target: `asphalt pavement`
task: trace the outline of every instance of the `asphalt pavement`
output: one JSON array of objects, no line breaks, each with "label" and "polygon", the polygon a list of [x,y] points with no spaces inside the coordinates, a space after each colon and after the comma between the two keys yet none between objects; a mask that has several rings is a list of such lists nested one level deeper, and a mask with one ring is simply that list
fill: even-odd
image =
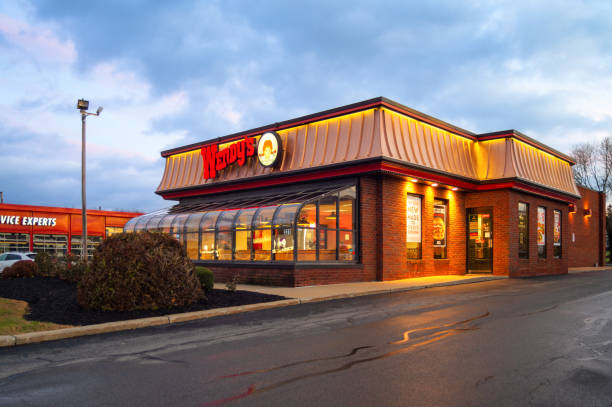
[{"label": "asphalt pavement", "polygon": [[612,406],[612,272],[590,272],[554,277],[503,280],[312,303],[129,331],[0,349],[0,405],[67,406],[99,405],[196,406],[345,406]]}]

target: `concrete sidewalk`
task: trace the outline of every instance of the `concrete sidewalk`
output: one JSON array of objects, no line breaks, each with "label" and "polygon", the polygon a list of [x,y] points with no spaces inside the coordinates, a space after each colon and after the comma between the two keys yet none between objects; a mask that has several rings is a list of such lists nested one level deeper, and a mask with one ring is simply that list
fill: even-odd
[{"label": "concrete sidewalk", "polygon": [[609,266],[601,266],[597,267],[593,266],[589,267],[581,267],[569,268],[568,271],[569,274],[578,273],[588,272],[599,271],[612,271],[612,265],[607,265]]},{"label": "concrete sidewalk", "polygon": [[[319,301],[368,295],[414,290],[432,287],[474,283],[508,278],[504,276],[495,276],[487,274],[484,275],[456,275],[425,277],[390,281],[363,282],[300,287],[280,287],[238,284],[236,289],[276,295],[297,299],[303,302]],[[225,283],[215,283],[215,289],[226,289]]]}]

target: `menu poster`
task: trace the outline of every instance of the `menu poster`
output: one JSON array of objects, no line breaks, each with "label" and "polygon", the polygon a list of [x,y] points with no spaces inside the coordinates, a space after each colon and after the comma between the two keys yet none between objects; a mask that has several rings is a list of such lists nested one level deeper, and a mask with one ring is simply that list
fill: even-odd
[{"label": "menu poster", "polygon": [[406,217],[407,229],[407,233],[406,242],[411,243],[421,243],[421,197],[409,195],[407,197]]},{"label": "menu poster", "polygon": [[561,246],[561,212],[557,211],[554,211],[554,217],[553,238],[553,245],[556,246]]},{"label": "menu poster", "polygon": [[542,207],[538,207],[537,210],[537,246],[545,246],[545,236],[546,214],[546,209]]},{"label": "menu poster", "polygon": [[434,205],[433,224],[433,231],[434,247],[446,247],[446,205]]}]

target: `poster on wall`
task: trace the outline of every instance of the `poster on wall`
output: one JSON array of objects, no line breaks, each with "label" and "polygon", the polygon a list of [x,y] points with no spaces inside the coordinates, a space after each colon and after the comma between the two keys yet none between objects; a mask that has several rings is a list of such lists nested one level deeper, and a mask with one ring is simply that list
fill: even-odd
[{"label": "poster on wall", "polygon": [[553,238],[553,245],[556,246],[561,246],[561,213],[558,211],[554,211],[554,217]]},{"label": "poster on wall", "polygon": [[545,244],[545,224],[546,212],[545,208],[539,207],[537,209],[537,245],[540,246],[544,246]]},{"label": "poster on wall", "polygon": [[434,247],[446,247],[446,205],[434,205],[433,224],[433,231]]},{"label": "poster on wall", "polygon": [[421,197],[408,195],[407,198],[406,217],[407,229],[407,233],[406,242],[411,243],[421,243]]}]

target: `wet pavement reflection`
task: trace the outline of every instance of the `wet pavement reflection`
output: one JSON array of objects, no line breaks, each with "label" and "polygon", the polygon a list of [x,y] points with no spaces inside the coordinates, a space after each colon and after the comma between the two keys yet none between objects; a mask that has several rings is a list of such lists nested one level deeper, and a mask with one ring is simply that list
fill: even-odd
[{"label": "wet pavement reflection", "polygon": [[[476,323],[490,316],[490,311],[479,315],[458,321],[407,330],[401,334],[402,339],[388,342],[387,345],[397,346],[402,345],[399,349],[391,350],[384,353],[350,361],[333,368],[295,376],[288,379],[265,385],[250,384],[245,391],[229,397],[207,402],[201,406],[216,406],[228,404],[234,401],[248,397],[254,394],[261,393],[306,379],[344,371],[350,369],[355,366],[379,360],[406,353],[449,337],[466,332],[478,330],[481,326]],[[298,361],[268,368],[239,372],[218,377],[217,380],[225,380],[257,374],[263,374],[292,367],[320,362],[346,359],[362,353],[371,353],[378,349],[374,345],[366,345],[353,348],[350,352],[340,355]]]}]

